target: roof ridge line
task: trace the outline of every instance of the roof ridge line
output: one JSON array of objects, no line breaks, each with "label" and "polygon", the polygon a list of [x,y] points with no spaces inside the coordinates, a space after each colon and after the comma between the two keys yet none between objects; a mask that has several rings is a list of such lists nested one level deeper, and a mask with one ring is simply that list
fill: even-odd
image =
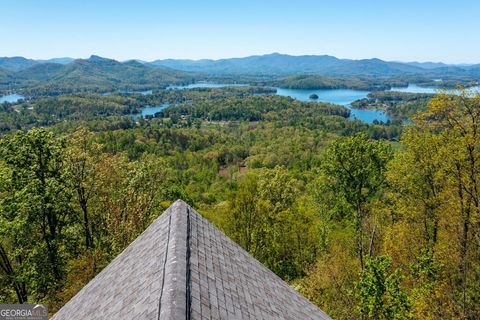
[{"label": "roof ridge line", "polygon": [[167,245],[163,262],[162,278],[161,280],[160,295],[158,305],[158,312],[157,319],[159,320],[160,318],[161,303],[163,295],[164,288],[165,282],[165,266],[167,261],[168,255],[168,245],[170,241],[171,221],[171,215],[167,218],[169,218],[168,225],[167,244]]},{"label": "roof ridge line", "polygon": [[187,320],[187,272],[188,224],[189,207],[183,200],[177,200],[170,208],[170,223],[165,263],[163,279],[163,287],[160,293],[158,316],[158,320],[183,319]]},{"label": "roof ridge line", "polygon": [[190,218],[191,212],[190,208],[187,204],[187,230],[186,253],[186,311],[186,319],[189,320],[191,319],[191,302],[192,298],[191,293],[191,260],[190,262],[191,254],[191,216]]}]

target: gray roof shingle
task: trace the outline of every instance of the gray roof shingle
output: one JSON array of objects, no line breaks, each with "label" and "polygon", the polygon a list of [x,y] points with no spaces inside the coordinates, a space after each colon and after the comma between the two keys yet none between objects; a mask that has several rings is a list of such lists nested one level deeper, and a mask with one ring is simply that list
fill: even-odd
[{"label": "gray roof shingle", "polygon": [[312,304],[197,213],[183,201],[178,200],[157,219],[131,244],[53,316],[56,320],[87,319],[217,319],[330,319],[325,313]]}]

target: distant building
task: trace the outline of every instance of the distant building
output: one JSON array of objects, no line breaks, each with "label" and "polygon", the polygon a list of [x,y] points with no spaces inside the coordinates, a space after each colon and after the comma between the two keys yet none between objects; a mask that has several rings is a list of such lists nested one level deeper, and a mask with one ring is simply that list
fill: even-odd
[{"label": "distant building", "polygon": [[57,320],[86,319],[235,319],[331,319],[326,314],[298,293],[182,201],[178,200],[156,220],[134,241],[60,310],[52,318]]}]

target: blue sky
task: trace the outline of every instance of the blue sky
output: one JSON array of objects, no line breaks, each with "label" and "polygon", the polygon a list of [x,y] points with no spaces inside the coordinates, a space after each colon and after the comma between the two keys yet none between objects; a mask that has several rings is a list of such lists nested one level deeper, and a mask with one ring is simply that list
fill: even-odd
[{"label": "blue sky", "polygon": [[79,1],[57,0],[0,0],[0,56],[25,56],[31,58],[45,58],[69,56],[79,58],[95,54],[122,60],[134,58],[148,60],[163,58],[188,58],[192,59],[236,57],[277,52],[297,55],[306,54],[327,54],[339,57],[356,59],[377,57],[386,60],[415,61],[442,61],[450,63],[480,63],[480,0],[405,0],[401,1],[319,0],[293,0],[287,1],[255,0],[195,0],[135,0],[85,0]]}]

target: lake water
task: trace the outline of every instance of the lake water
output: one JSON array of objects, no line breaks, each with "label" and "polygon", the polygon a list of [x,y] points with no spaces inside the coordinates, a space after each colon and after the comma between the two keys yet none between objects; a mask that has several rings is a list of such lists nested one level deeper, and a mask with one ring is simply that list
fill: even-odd
[{"label": "lake water", "polygon": [[152,90],[147,90],[143,91],[130,91],[133,92],[137,92],[143,95],[147,95],[152,94]]},{"label": "lake water", "polygon": [[112,91],[103,93],[102,95],[107,96],[107,95],[118,94],[126,94],[139,93],[143,95],[147,95],[152,94],[152,90],[137,91],[133,90],[119,90],[117,91]]},{"label": "lake water", "polygon": [[[350,119],[357,119],[366,123],[372,123],[376,120],[380,122],[386,122],[392,119],[382,110],[374,110],[354,109],[349,105],[354,101],[361,99],[366,98],[370,91],[347,89],[295,89],[277,88],[277,95],[291,97],[298,100],[308,102],[317,101],[331,103],[344,106],[350,110]],[[183,89],[206,88],[218,88],[229,87],[248,86],[248,84],[214,83],[207,82],[200,82],[187,85],[173,85],[168,87],[168,89]],[[414,84],[410,84],[406,87],[394,87],[389,90],[394,91],[416,93],[437,93],[439,89],[428,87],[421,87]],[[170,105],[162,103],[161,105],[146,107],[142,109],[140,113],[132,115],[133,119],[144,118],[147,116],[153,116]],[[123,93],[140,93],[145,95],[153,93],[150,89],[145,91],[123,91]],[[19,95],[4,96],[11,100],[18,99],[23,97]],[[315,100],[310,99],[311,94],[316,94],[319,98]],[[478,91],[480,87],[472,88]],[[5,97],[0,97],[0,102],[4,102],[1,99]]]},{"label": "lake water", "polygon": [[352,119],[357,119],[367,123],[373,123],[375,119],[376,121],[386,122],[391,118],[382,110],[363,110],[351,108],[350,105],[355,100],[366,98],[369,92],[369,91],[346,89],[293,89],[277,88],[277,95],[288,96],[301,101],[313,101],[315,100],[310,99],[310,95],[315,94],[319,97],[316,101],[325,102],[342,105],[350,109]]},{"label": "lake water", "polygon": [[201,82],[197,82],[199,83],[195,83],[187,85],[172,85],[167,87],[167,89],[184,89],[203,88],[216,88],[231,87],[235,87],[248,86],[248,84],[241,84],[215,83]]},{"label": "lake water", "polygon": [[[315,101],[332,103],[345,106],[351,110],[351,118],[360,120],[367,123],[371,123],[375,120],[386,122],[390,119],[386,113],[382,110],[362,110],[350,108],[350,105],[353,101],[367,97],[369,91],[354,90],[348,89],[320,89],[314,90],[277,88],[277,95],[290,97],[302,101],[312,102],[313,100],[309,98],[311,94],[317,94],[319,98]],[[170,89],[182,89],[205,88],[219,88],[231,86],[248,86],[248,84],[209,83],[204,82],[186,85],[172,86],[167,87]]]},{"label": "lake water", "polygon": [[410,93],[424,93],[433,94],[438,92],[438,88],[425,87],[421,87],[415,84],[410,84],[406,87],[393,87],[389,90],[392,91]]},{"label": "lake water", "polygon": [[[319,97],[316,101],[327,102],[342,105],[350,109],[351,113],[351,118],[357,119],[367,123],[371,123],[375,120],[382,122],[386,122],[391,119],[383,110],[363,110],[351,108],[350,105],[355,100],[366,98],[369,92],[369,91],[354,90],[348,89],[321,89],[315,90],[293,89],[277,88],[277,94],[279,95],[291,97],[301,101],[315,101],[310,99],[310,95],[315,94]],[[440,89],[429,87],[421,87],[415,84],[410,84],[406,87],[394,87],[389,90],[394,91],[410,93],[438,93]],[[469,88],[470,92],[480,92],[480,86]]]},{"label": "lake water", "polygon": [[[409,93],[423,93],[434,94],[446,91],[438,88],[426,87],[421,87],[415,84],[410,84],[406,87],[393,87],[389,90],[392,91],[402,92]],[[480,92],[480,86],[475,86],[467,89],[468,91],[473,92]],[[448,90],[445,90],[449,93],[454,93],[454,94],[458,93],[458,90],[452,89]]]},{"label": "lake water", "polygon": [[144,118],[147,116],[154,116],[155,114],[156,113],[161,111],[169,106],[169,104],[165,103],[166,104],[162,104],[155,106],[151,106],[143,108],[139,114],[135,114],[134,113],[133,118]]},{"label": "lake water", "polygon": [[[353,101],[367,97],[369,91],[346,89],[295,89],[277,88],[277,95],[291,97],[298,100],[310,102],[315,100],[310,99],[311,94],[316,94],[319,98],[314,101],[326,102],[345,106],[351,110],[351,118],[360,120],[367,123],[371,123],[375,120],[386,122],[391,118],[382,110],[363,110],[351,108],[350,105]],[[182,86],[170,86],[169,89],[215,88],[219,88],[231,86],[248,86],[246,84],[211,83],[201,82]],[[408,87],[398,88],[391,88],[391,91],[418,93],[438,93],[438,88],[424,87],[409,83]],[[134,115],[135,118],[148,116],[152,116],[156,113],[168,107],[168,103],[159,105],[143,108],[139,114]],[[17,94],[11,94],[0,97],[0,103],[6,102],[15,103],[20,99],[24,99],[24,96]],[[135,91],[142,94],[151,94],[152,90]],[[480,86],[469,88],[474,92],[480,92]]]},{"label": "lake water", "polygon": [[4,95],[6,96],[0,96],[0,103],[6,102],[13,103],[14,103],[21,99],[25,99],[25,97],[21,95],[17,94],[13,93],[15,94]]},{"label": "lake water", "polygon": [[[371,124],[374,120],[385,122],[389,120],[388,115],[382,110],[362,110],[350,108],[350,103],[359,99],[366,98],[369,92],[369,91],[354,90],[348,89],[320,89],[316,90],[296,89],[277,88],[277,95],[291,97],[298,100],[310,102],[315,101],[309,98],[311,94],[317,94],[319,98],[316,101],[332,103],[345,106],[351,110],[351,118],[360,120]],[[247,86],[248,84],[209,83],[208,83],[204,82],[178,86],[169,86],[168,89],[181,89],[204,88],[218,88],[232,86]]]},{"label": "lake water", "polygon": [[[308,102],[316,101],[336,104],[344,106],[350,110],[351,116],[349,117],[368,123],[372,123],[376,120],[382,122],[386,122],[392,119],[382,110],[368,110],[354,109],[349,105],[355,100],[366,98],[370,91],[347,89],[295,89],[277,88],[277,95],[291,97],[298,100]],[[187,85],[169,86],[168,89],[182,89],[205,88],[219,88],[231,86],[246,86],[249,84],[237,84],[200,82]],[[440,89],[429,87],[421,87],[415,84],[410,84],[406,87],[394,87],[389,90],[392,91],[405,92],[412,93],[438,93]],[[149,107],[142,109],[142,116],[155,114],[167,106],[161,105],[162,106]],[[310,99],[311,94],[316,94],[319,98],[315,100]],[[479,91],[480,89],[478,86],[471,89]]]}]

